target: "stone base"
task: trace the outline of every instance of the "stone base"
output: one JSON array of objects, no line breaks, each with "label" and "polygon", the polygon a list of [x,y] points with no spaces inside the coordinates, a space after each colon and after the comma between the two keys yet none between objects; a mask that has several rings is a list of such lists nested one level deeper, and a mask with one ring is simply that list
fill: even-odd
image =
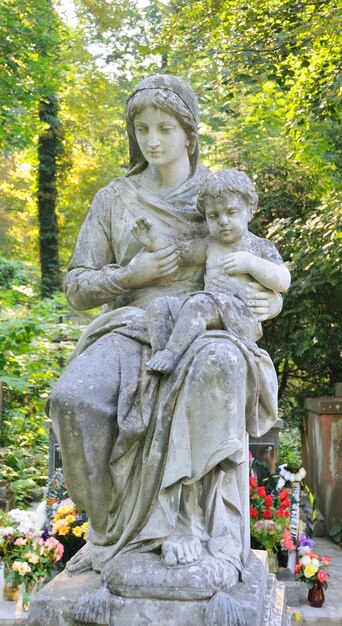
[{"label": "stone base", "polygon": [[[141,598],[130,598],[109,594],[108,590],[101,591],[100,577],[95,571],[71,577],[64,572],[48,583],[31,602],[28,621],[29,626],[195,626],[261,626],[289,626],[290,616],[285,604],[284,586],[276,580],[275,575],[269,575],[267,555],[265,551],[252,551],[247,564],[245,581],[237,583],[228,593],[218,591],[212,598],[204,600],[164,600]],[[97,592],[95,605],[89,610],[91,594]]]}]

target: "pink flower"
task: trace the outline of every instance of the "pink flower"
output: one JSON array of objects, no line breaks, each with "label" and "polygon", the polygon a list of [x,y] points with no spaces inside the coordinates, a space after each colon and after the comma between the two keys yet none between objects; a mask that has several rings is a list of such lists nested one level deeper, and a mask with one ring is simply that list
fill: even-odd
[{"label": "pink flower", "polygon": [[20,537],[18,538],[14,541],[14,545],[19,545],[17,546],[25,545],[26,543],[26,539],[24,539]]},{"label": "pink flower", "polygon": [[29,539],[33,538],[35,536],[33,532],[29,531],[26,534],[26,538]]},{"label": "pink flower", "polygon": [[328,575],[326,571],[324,570],[318,570],[317,575],[317,579],[322,583],[323,583],[328,579]]},{"label": "pink flower", "polygon": [[331,560],[330,556],[327,556],[327,555],[323,557],[322,562],[325,565],[329,565]]}]

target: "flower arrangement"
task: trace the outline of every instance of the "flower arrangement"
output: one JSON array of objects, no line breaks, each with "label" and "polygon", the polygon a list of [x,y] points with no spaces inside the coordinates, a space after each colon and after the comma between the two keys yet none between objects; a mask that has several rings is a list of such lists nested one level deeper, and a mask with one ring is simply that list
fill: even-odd
[{"label": "flower arrangement", "polygon": [[267,493],[266,487],[258,484],[258,481],[255,476],[250,476],[250,530],[252,539],[254,538],[259,545],[266,549],[270,557],[274,555],[279,549],[284,533],[289,527],[289,522],[291,503],[287,491],[283,490],[278,494]]},{"label": "flower arrangement", "polygon": [[61,537],[64,537],[68,535],[72,535],[78,538],[83,538],[85,542],[88,525],[85,513],[78,513],[74,504],[72,502],[59,506],[53,520],[52,529],[52,533]]},{"label": "flower arrangement", "polygon": [[[20,584],[24,583],[23,608],[27,608],[29,602],[30,590],[48,576],[56,563],[62,559],[64,549],[63,545],[54,537],[42,536],[35,526],[37,521],[34,513],[16,509],[0,515],[0,560],[4,565],[5,588],[16,589]],[[14,595],[11,599],[17,599]]]},{"label": "flower arrangement", "polygon": [[14,573],[14,580],[17,584],[26,583],[37,583],[51,574],[51,569],[56,562],[60,561],[63,555],[64,546],[53,537],[44,538],[31,532],[27,532],[24,536],[17,538],[14,542],[14,547],[12,555],[12,570]]},{"label": "flower arrangement", "polygon": [[88,527],[88,524],[85,513],[79,513],[73,502],[69,499],[63,502],[58,508],[52,521],[52,526],[51,533],[64,545],[64,553],[63,562],[64,564],[85,544]]},{"label": "flower arrangement", "polygon": [[326,589],[328,585],[327,581],[328,579],[328,574],[326,569],[330,562],[330,557],[328,556],[321,557],[310,549],[299,558],[299,559],[295,567],[295,573],[297,580],[303,581],[308,585],[310,589],[314,587],[316,581],[318,581],[323,588]]}]

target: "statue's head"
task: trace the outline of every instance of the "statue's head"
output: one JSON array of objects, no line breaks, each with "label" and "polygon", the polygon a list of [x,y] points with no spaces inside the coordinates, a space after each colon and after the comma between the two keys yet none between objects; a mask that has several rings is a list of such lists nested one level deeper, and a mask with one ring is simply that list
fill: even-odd
[{"label": "statue's head", "polygon": [[199,189],[197,204],[197,208],[202,215],[206,216],[205,204],[212,199],[225,197],[228,194],[234,194],[242,199],[251,216],[256,208],[258,203],[258,196],[256,192],[255,187],[251,179],[242,171],[235,169],[225,169],[209,174],[206,178]]},{"label": "statue's head", "polygon": [[138,84],[127,101],[126,110],[126,121],[129,138],[130,160],[130,168],[129,175],[138,173],[146,168],[147,162],[141,152],[136,139],[134,125],[134,118],[146,108],[150,106],[158,108],[175,117],[183,128],[189,141],[188,150],[189,158],[193,171],[197,166],[199,154],[198,135],[199,111],[197,98],[191,87],[183,80],[171,75],[155,75],[145,79]]}]

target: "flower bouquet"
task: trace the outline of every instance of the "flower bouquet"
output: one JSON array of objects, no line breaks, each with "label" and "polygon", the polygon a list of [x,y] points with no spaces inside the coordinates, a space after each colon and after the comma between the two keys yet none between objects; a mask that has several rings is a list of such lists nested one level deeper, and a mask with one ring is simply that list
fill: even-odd
[{"label": "flower bouquet", "polygon": [[32,532],[27,532],[24,536],[17,538],[14,542],[12,569],[14,573],[14,580],[18,585],[24,583],[24,591],[22,599],[22,605],[25,611],[28,607],[31,596],[34,590],[38,589],[40,584],[46,577],[50,576],[55,563],[61,560],[64,550],[64,546],[53,537],[44,538]]},{"label": "flower bouquet", "polygon": [[41,536],[40,532],[35,528],[36,520],[34,513],[14,509],[8,514],[0,514],[0,560],[4,566],[4,598],[15,600],[18,594],[18,586],[24,583],[23,608],[27,608],[32,591],[44,579],[51,574],[52,567],[62,558],[64,547],[54,538]]},{"label": "flower bouquet", "polygon": [[283,490],[278,494],[267,493],[265,486],[259,486],[256,478],[253,475],[250,479],[250,530],[253,547],[262,547],[267,551],[271,561],[281,546],[281,540],[285,531],[288,530],[291,504],[287,491]]},{"label": "flower bouquet", "polygon": [[73,503],[69,500],[58,507],[52,522],[52,534],[64,545],[63,565],[85,544],[88,525],[85,513],[79,513]]},{"label": "flower bouquet", "polygon": [[295,567],[295,573],[297,580],[303,581],[308,585],[309,589],[308,599],[311,605],[315,607],[321,607],[324,601],[324,591],[327,587],[328,574],[326,568],[330,562],[330,557],[328,556],[321,557],[317,554],[314,553],[312,549],[309,549],[300,557]]}]

